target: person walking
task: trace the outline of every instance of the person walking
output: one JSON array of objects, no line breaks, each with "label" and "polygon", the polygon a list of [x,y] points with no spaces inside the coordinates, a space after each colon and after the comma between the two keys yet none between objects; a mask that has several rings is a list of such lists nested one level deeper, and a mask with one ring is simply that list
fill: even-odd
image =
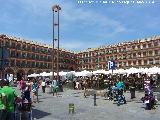
[{"label": "person walking", "polygon": [[87,96],[87,88],[88,84],[86,80],[84,80],[83,83],[84,95],[85,99]]},{"label": "person walking", "polygon": [[31,84],[29,79],[28,81],[24,82],[24,84],[22,88],[23,88],[22,91],[22,99],[24,103],[26,98],[30,104],[31,103],[31,99],[30,95],[31,91]]},{"label": "person walking", "polygon": [[15,100],[19,98],[17,93],[13,88],[9,86],[9,82],[10,81],[6,80],[3,85],[4,85],[2,89],[1,90],[4,95],[5,93],[5,100],[6,100],[4,104],[4,108],[1,113],[1,118],[2,116],[1,120],[13,120],[14,118],[14,114],[15,104]]},{"label": "person walking", "polygon": [[123,80],[119,80],[117,84],[116,85],[118,92],[118,100],[117,98],[118,102],[118,106],[119,105],[121,100],[123,100],[124,104],[126,104],[126,102],[125,98],[123,94],[123,91],[125,91],[125,86],[123,82],[121,81]]},{"label": "person walking", "polygon": [[[36,80],[34,78],[32,86],[32,96],[33,102],[37,102],[38,102],[38,84]],[[35,101],[35,97],[36,97],[36,101]]]},{"label": "person walking", "polygon": [[22,87],[24,82],[24,78],[22,76],[22,78],[19,82],[19,90],[22,90]]},{"label": "person walking", "polygon": [[53,94],[53,97],[55,92],[57,97],[58,87],[57,80],[53,80],[51,86]]},{"label": "person walking", "polygon": [[41,84],[42,88],[42,92],[45,93],[46,83],[44,79]]}]

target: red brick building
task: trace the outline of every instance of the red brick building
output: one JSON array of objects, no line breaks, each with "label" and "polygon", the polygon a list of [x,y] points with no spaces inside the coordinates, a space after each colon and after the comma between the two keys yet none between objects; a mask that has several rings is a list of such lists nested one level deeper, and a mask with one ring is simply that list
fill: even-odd
[{"label": "red brick building", "polygon": [[[153,37],[142,39],[121,43],[115,45],[103,46],[96,48],[91,48],[77,53],[61,49],[60,50],[59,63],[60,71],[81,70],[87,70],[108,69],[107,65],[108,61],[113,60],[115,61],[117,69],[118,68],[141,67],[145,67],[160,66],[160,36],[153,36]],[[25,76],[32,73],[49,72],[53,71],[52,70],[52,46],[44,45],[31,41],[29,41],[18,38],[5,35],[0,35],[0,48],[4,48],[8,50],[9,52],[8,62],[7,62],[5,68],[0,70],[1,77],[3,73],[4,74],[13,74],[15,78],[16,77],[18,78],[22,76]],[[57,51],[55,48],[54,52],[54,56],[55,54],[53,65],[54,65],[54,69],[56,72],[56,55]]]},{"label": "red brick building", "polygon": [[79,68],[81,70],[90,70],[103,69],[107,69],[108,67],[107,65],[108,61],[113,60],[115,61],[117,68],[121,68],[138,67],[143,67],[160,66],[160,36],[153,36],[153,37],[142,39],[132,41],[128,42],[120,43],[115,45],[103,46],[96,48],[91,48],[84,51],[78,53],[79,65],[80,65]]},{"label": "red brick building", "polygon": [[[5,35],[0,35],[0,46],[1,48],[5,48],[9,53],[8,61],[3,69],[2,68],[0,73],[2,79],[2,74],[4,75],[9,74],[13,74],[15,78],[16,77],[19,78],[23,76],[25,77],[27,75],[32,73],[51,72],[52,66],[52,46],[41,44],[31,41],[29,41],[18,38]],[[59,65],[60,71],[65,71],[76,70],[77,65],[76,56],[74,53],[66,50],[60,49],[59,61]],[[56,72],[56,59],[57,51],[55,48],[54,53],[54,69]],[[1,60],[2,62],[2,57]]]}]

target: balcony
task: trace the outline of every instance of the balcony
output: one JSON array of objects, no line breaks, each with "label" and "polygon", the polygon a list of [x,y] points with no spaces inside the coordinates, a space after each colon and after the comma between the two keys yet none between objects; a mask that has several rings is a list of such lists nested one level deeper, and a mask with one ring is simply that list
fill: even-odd
[{"label": "balcony", "polygon": [[22,44],[19,44],[16,46],[17,50],[22,50],[21,45]]},{"label": "balcony", "polygon": [[5,45],[5,47],[9,48],[10,47],[10,43],[8,42],[6,42]]}]

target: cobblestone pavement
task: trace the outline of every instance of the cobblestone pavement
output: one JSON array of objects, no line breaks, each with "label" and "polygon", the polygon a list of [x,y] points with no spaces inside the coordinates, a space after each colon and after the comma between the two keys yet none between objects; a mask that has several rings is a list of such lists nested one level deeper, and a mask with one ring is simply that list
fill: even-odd
[{"label": "cobblestone pavement", "polygon": [[[144,93],[136,92],[136,98],[132,100],[130,100],[130,96],[129,92],[126,92],[125,94],[127,102],[127,104],[122,105],[118,106],[112,101],[107,100],[103,97],[98,96],[97,99],[97,106],[94,106],[93,97],[94,96],[89,96],[86,98],[83,97],[83,91],[79,90],[73,90],[65,89],[64,92],[59,93],[58,97],[54,96],[51,95],[53,94],[46,94],[48,93],[42,94],[40,91],[40,95],[39,98],[40,102],[38,103],[34,103],[32,108],[34,120],[36,119],[41,120],[160,120],[160,104],[157,105],[155,110],[145,110],[144,108],[145,106],[140,100]],[[69,103],[74,103],[75,107],[75,113],[73,114],[69,114]]]}]

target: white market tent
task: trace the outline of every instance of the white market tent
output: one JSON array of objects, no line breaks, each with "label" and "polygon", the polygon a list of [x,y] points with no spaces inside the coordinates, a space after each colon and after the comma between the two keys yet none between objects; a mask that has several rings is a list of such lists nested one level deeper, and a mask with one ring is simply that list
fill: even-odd
[{"label": "white market tent", "polygon": [[104,70],[95,70],[97,71],[93,71],[94,76],[96,74],[107,74],[108,72]]},{"label": "white market tent", "polygon": [[50,73],[42,72],[44,73],[40,73],[40,76],[50,76]]},{"label": "white market tent", "polygon": [[60,71],[62,72],[59,72],[60,77],[61,76],[65,76],[68,72],[66,72]]},{"label": "white market tent", "polygon": [[[124,70],[126,69],[119,69],[113,70],[113,74],[132,74],[137,73],[141,73],[145,74],[143,73],[150,74],[158,74],[156,73],[160,74],[160,69],[159,67],[145,68],[132,68],[134,67]],[[112,70],[107,70],[109,71],[103,70],[97,70],[92,72],[84,70],[85,71],[77,72],[73,71],[67,72],[62,72],[64,71],[59,72],[59,76],[65,76],[71,74],[77,76],[89,76],[99,74],[112,74]],[[44,72],[39,74],[34,73],[30,75],[28,75],[28,77],[32,77],[45,76],[52,76],[52,72],[48,73]],[[57,76],[57,73],[54,73],[54,76]]]},{"label": "white market tent", "polygon": [[156,67],[153,67],[148,69],[148,73],[157,74],[155,73],[160,73],[160,68]]},{"label": "white market tent", "polygon": [[32,74],[27,76],[30,77],[37,77],[41,75],[39,74],[34,73]]},{"label": "white market tent", "polygon": [[80,72],[75,72],[75,76],[91,76],[92,74],[93,73],[85,70]]}]

